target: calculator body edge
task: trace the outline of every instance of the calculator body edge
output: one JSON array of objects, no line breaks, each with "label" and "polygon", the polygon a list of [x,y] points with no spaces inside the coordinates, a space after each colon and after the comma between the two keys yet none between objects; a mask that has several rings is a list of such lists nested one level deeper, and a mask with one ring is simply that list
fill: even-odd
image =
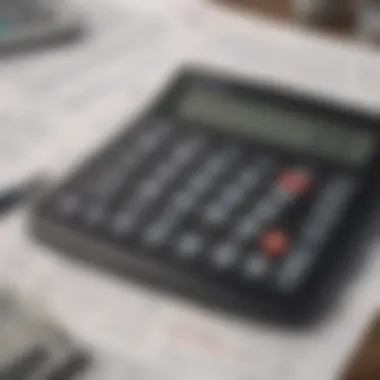
[{"label": "calculator body edge", "polygon": [[[45,200],[54,195],[55,190],[51,191],[37,204],[36,211],[33,215],[31,225],[32,234],[51,245],[60,247],[62,251],[90,263],[96,263],[102,267],[106,267],[121,274],[129,274],[133,278],[141,277],[155,286],[161,286],[177,293],[189,295],[208,304],[214,304],[235,310],[261,311],[270,313],[274,310],[284,318],[288,315],[299,316],[305,312],[308,316],[312,310],[311,306],[321,284],[331,271],[333,277],[336,266],[350,255],[358,255],[358,252],[350,252],[354,242],[359,238],[365,218],[379,193],[379,182],[375,176],[380,166],[380,156],[379,143],[377,142],[376,153],[371,162],[360,174],[361,183],[357,192],[346,213],[346,218],[326,244],[325,253],[303,287],[288,296],[263,289],[252,289],[252,300],[235,290],[216,286],[206,279],[194,278],[192,274],[183,273],[160,262],[152,262],[147,265],[146,258],[123,254],[118,246],[87,237],[83,234],[59,225],[54,225],[41,212]],[[231,91],[261,97],[287,105],[301,107],[311,113],[319,113],[338,118],[352,125],[353,120],[365,128],[373,129],[379,137],[378,119],[360,112],[346,110],[345,106],[323,103],[302,94],[281,89],[264,84],[251,86],[240,82],[236,83],[234,78],[226,79],[224,76],[197,69],[189,68],[180,72],[161,93],[160,98],[138,116],[127,131],[121,131],[120,135],[109,144],[109,149],[124,135],[156,115],[166,116],[189,83],[196,81],[214,83]],[[81,167],[84,168],[101,157],[102,153],[96,153]],[[73,178],[79,175],[81,169],[70,174]]]}]

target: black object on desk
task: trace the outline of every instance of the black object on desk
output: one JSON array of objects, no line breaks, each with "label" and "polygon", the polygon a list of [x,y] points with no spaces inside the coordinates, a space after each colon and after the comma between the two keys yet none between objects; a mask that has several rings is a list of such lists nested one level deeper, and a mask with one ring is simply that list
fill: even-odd
[{"label": "black object on desk", "polygon": [[89,160],[41,201],[33,218],[33,231],[41,239],[75,256],[135,278],[139,278],[220,306],[238,309],[271,310],[281,317],[303,315],[313,301],[315,292],[322,287],[324,276],[340,253],[344,256],[357,228],[362,224],[361,216],[376,195],[375,181],[379,170],[379,123],[377,119],[336,105],[323,104],[315,99],[271,86],[252,84],[225,75],[189,69],[182,72],[168,87],[156,103],[108,146]]},{"label": "black object on desk", "polygon": [[[60,364],[55,363],[55,362],[47,350],[40,348],[35,348],[20,358],[17,358],[10,363],[6,368],[0,368],[0,378],[3,380],[34,380],[41,370],[46,374],[43,379],[50,380],[71,380],[78,379],[78,376],[83,374],[88,369],[90,361],[89,355],[80,352],[72,354]],[[50,368],[50,370],[46,370],[46,368]]]},{"label": "black object on desk", "polygon": [[57,3],[46,0],[0,0],[0,54],[19,51],[39,46],[45,46],[69,39],[79,34],[81,30],[81,25],[77,16],[64,7],[57,7]]},{"label": "black object on desk", "polygon": [[0,378],[3,380],[27,380],[32,378],[48,360],[48,354],[45,348],[39,347],[35,347],[28,351],[21,357],[14,360],[5,367],[7,368],[0,368]]}]

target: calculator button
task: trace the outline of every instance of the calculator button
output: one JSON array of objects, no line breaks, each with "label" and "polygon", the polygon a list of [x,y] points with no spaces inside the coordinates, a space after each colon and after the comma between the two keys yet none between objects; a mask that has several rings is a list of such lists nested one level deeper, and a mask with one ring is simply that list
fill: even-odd
[{"label": "calculator button", "polygon": [[241,190],[239,187],[235,186],[233,187],[231,187],[228,189],[226,191],[223,195],[222,202],[227,204],[228,205],[233,205],[237,203],[241,198],[242,195]]},{"label": "calculator button", "polygon": [[157,144],[156,136],[153,134],[148,134],[146,135],[145,135],[139,140],[138,145],[138,149],[144,152],[153,150],[153,149]]},{"label": "calculator button", "polygon": [[152,181],[146,181],[148,182],[142,184],[140,188],[139,194],[140,198],[147,201],[155,199],[158,199],[161,192],[161,185]]},{"label": "calculator button", "polygon": [[278,288],[285,292],[291,291],[297,288],[306,277],[307,273],[307,269],[311,262],[310,257],[315,255],[318,251],[310,249],[310,247],[304,247],[300,246],[293,251],[285,262],[279,273],[277,277],[277,284]]},{"label": "calculator button", "polygon": [[220,226],[224,224],[228,218],[228,213],[226,209],[221,205],[213,205],[212,207],[208,207],[208,208],[203,218],[204,222],[209,225],[214,226]]},{"label": "calculator button", "polygon": [[262,222],[260,214],[251,213],[240,221],[237,226],[234,230],[233,235],[234,240],[239,241],[243,243],[245,242],[252,241],[258,237],[260,232],[264,227],[264,223]]},{"label": "calculator button", "polygon": [[289,238],[285,232],[281,230],[271,230],[264,233],[261,238],[261,248],[264,254],[268,256],[273,258],[281,256],[288,250],[289,244]]},{"label": "calculator button", "polygon": [[260,252],[256,252],[253,254],[248,256],[244,262],[241,272],[241,277],[244,282],[249,283],[259,280],[265,277],[269,273],[270,267],[270,263],[266,259],[264,254]]},{"label": "calculator button", "polygon": [[187,233],[180,236],[177,243],[175,247],[175,254],[181,258],[188,259],[192,259],[200,255],[204,246],[204,242],[201,236],[195,233]]},{"label": "calculator button", "polygon": [[162,144],[169,135],[171,130],[168,124],[162,123],[154,124],[154,128],[153,128],[147,132],[142,134],[138,138],[138,143],[139,147],[143,149],[149,151]]},{"label": "calculator button", "polygon": [[130,214],[126,213],[119,213],[114,219],[112,223],[112,233],[117,236],[122,237],[126,237],[130,235],[133,231],[135,229],[136,221],[134,216]]},{"label": "calculator button", "polygon": [[162,183],[169,181],[174,175],[176,173],[177,167],[170,163],[166,162],[164,163],[158,167],[155,173],[156,178]]},{"label": "calculator button", "polygon": [[95,204],[87,206],[87,209],[83,211],[84,220],[87,225],[95,227],[96,226],[100,225],[106,218],[106,208],[101,204]]},{"label": "calculator button", "polygon": [[355,189],[354,182],[348,179],[339,179],[339,178],[328,183],[317,198],[307,219],[303,224],[299,234],[299,241],[293,252],[289,252],[289,255],[278,275],[278,284],[281,289],[290,291],[296,288],[306,278],[316,261],[320,258],[323,253],[323,247],[341,218],[344,211]]},{"label": "calculator button", "polygon": [[189,140],[182,143],[177,147],[175,149],[172,157],[175,163],[176,162],[180,162],[178,163],[186,162],[190,159],[196,156],[200,150],[201,150],[207,145],[206,140],[200,137],[194,137],[189,139]]},{"label": "calculator button", "polygon": [[232,269],[235,265],[240,256],[240,251],[239,247],[233,244],[227,243],[223,243],[225,244],[220,245],[213,250],[210,257],[211,261],[212,268],[220,271],[224,271]]},{"label": "calculator button", "polygon": [[144,242],[147,247],[155,248],[159,248],[164,246],[168,241],[168,239],[170,235],[170,229],[166,226],[163,224],[158,224],[152,227],[144,234],[143,239]]},{"label": "calculator button", "polygon": [[191,183],[191,189],[196,192],[202,193],[210,187],[211,183],[210,177],[206,175],[202,174],[200,174],[193,179]]},{"label": "calculator button", "polygon": [[189,192],[182,192],[184,193],[180,193],[173,197],[173,201],[172,199],[174,209],[178,211],[180,213],[186,212],[191,209],[196,201],[196,197],[194,195]]},{"label": "calculator button", "polygon": [[138,223],[142,212],[147,207],[147,203],[143,199],[139,199],[135,198],[134,200],[128,208],[120,209],[117,211],[112,224],[112,232],[118,235],[122,235],[126,236],[134,231],[135,227]]},{"label": "calculator button", "polygon": [[322,191],[320,195],[316,200],[310,212],[310,215],[307,221],[302,226],[300,234],[300,239],[309,245],[320,244],[324,239],[328,237],[330,231],[340,218],[347,205],[355,188],[353,181],[342,179],[332,180]]},{"label": "calculator button", "polygon": [[81,207],[82,203],[81,197],[78,195],[74,193],[68,193],[70,194],[66,194],[62,195],[58,201],[57,206],[57,211],[62,215],[66,217],[70,217],[76,215],[79,211]]},{"label": "calculator button", "polygon": [[278,185],[283,189],[289,192],[289,193],[302,195],[306,193],[310,189],[312,182],[312,178],[310,173],[306,171],[296,170],[288,170],[290,171],[285,171],[280,174],[277,180]]}]

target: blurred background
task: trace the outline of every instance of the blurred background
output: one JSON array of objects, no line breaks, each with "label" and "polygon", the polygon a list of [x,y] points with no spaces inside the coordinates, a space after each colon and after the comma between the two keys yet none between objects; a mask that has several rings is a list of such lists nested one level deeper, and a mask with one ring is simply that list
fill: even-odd
[{"label": "blurred background", "polygon": [[[184,379],[320,380],[347,379],[341,377],[380,306],[378,240],[374,226],[365,247],[367,260],[340,297],[331,315],[316,326],[295,330],[227,314],[131,283],[99,269],[72,261],[35,241],[27,232],[31,204],[50,186],[109,141],[156,97],[183,65],[196,64],[211,71],[224,70],[254,81],[267,81],[323,99],[327,99],[374,116],[380,108],[380,2],[376,0],[72,0],[0,0],[0,170],[2,187],[0,191],[0,245],[0,379],[7,379],[84,379]],[[53,354],[40,354],[36,346],[52,350]],[[360,380],[380,378],[359,375]]]}]

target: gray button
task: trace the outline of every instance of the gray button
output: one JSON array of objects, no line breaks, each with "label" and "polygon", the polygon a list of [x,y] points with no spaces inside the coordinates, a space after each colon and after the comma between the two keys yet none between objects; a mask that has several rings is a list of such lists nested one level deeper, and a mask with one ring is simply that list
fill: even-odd
[{"label": "gray button", "polygon": [[190,182],[190,187],[195,191],[200,192],[200,193],[207,189],[211,182],[209,177],[205,175],[201,174],[197,176]]},{"label": "gray button", "polygon": [[57,209],[58,207],[59,212],[66,216],[71,216],[77,213],[79,209],[81,204],[81,200],[79,196],[75,194],[64,194],[58,202]]},{"label": "gray button", "polygon": [[95,226],[101,224],[101,222],[105,220],[106,214],[106,209],[104,205],[96,204],[98,205],[93,205],[89,206],[84,215],[86,223],[92,226]]},{"label": "gray button", "polygon": [[255,239],[263,227],[263,226],[259,217],[256,217],[252,215],[252,216],[247,217],[239,224],[237,228],[234,232],[234,237],[239,240],[254,239]]},{"label": "gray button", "polygon": [[248,257],[244,264],[242,272],[242,276],[245,281],[252,281],[257,280],[265,276],[268,272],[269,268],[269,264],[267,260],[263,256],[259,251],[251,256]]},{"label": "gray button", "polygon": [[211,254],[211,264],[215,269],[220,270],[227,270],[231,268],[236,262],[239,256],[239,248],[233,244],[227,243],[217,247]]},{"label": "gray button", "polygon": [[128,213],[119,213],[115,218],[113,222],[113,232],[117,235],[127,235],[132,232],[136,224],[136,220],[134,216],[132,214]]},{"label": "gray button", "polygon": [[169,232],[167,228],[163,225],[161,225],[157,224],[147,231],[144,237],[144,241],[147,245],[152,247],[156,246],[160,246],[164,245],[168,238],[169,234]]},{"label": "gray button", "polygon": [[193,233],[189,233],[180,237],[179,241],[176,248],[177,248],[177,253],[180,257],[189,259],[197,256],[200,254],[203,247],[203,239],[197,234]]},{"label": "gray button", "polygon": [[138,195],[141,199],[148,200],[153,199],[158,197],[161,191],[160,185],[159,184],[152,181],[144,184],[142,186],[139,192],[138,191]]},{"label": "gray button", "polygon": [[349,182],[338,180],[329,185],[328,185],[322,195],[317,201],[311,211],[311,214],[308,221],[305,223],[300,235],[303,242],[306,246],[314,249],[322,245],[332,229],[339,219],[343,211],[347,204],[348,199],[353,189]]},{"label": "gray button", "polygon": [[173,200],[173,206],[175,210],[184,212],[188,210],[192,207],[195,200],[195,198],[190,194],[186,192],[184,192],[175,196]]},{"label": "gray button", "polygon": [[151,135],[149,134],[145,135],[139,140],[138,147],[141,151],[145,152],[149,152],[153,150],[157,144],[156,138],[158,137],[153,134]]},{"label": "gray button", "polygon": [[228,204],[234,204],[238,202],[241,198],[241,190],[237,187],[231,187],[224,192],[223,197],[223,202],[227,203]]},{"label": "gray button", "polygon": [[168,162],[166,162],[162,164],[155,170],[154,175],[154,177],[158,179],[156,180],[162,182],[169,180],[168,179],[173,176],[177,169],[176,166]]},{"label": "gray button", "polygon": [[188,162],[188,160],[197,155],[204,145],[204,140],[202,139],[195,138],[193,139],[185,142],[176,147],[173,153],[173,158],[178,159],[180,164]]},{"label": "gray button", "polygon": [[240,175],[238,188],[241,188],[244,193],[250,190],[252,190],[256,188],[261,182],[262,176],[260,176],[258,170],[247,170]]},{"label": "gray button", "polygon": [[312,266],[310,265],[315,258],[315,251],[314,253],[301,248],[294,250],[291,255],[285,262],[279,273],[277,280],[279,288],[285,291],[291,291],[301,284],[302,279],[304,279],[308,269]]},{"label": "gray button", "polygon": [[214,225],[220,225],[224,223],[228,217],[226,212],[222,205],[214,205],[213,206],[208,208],[204,216],[204,220],[207,224]]}]

